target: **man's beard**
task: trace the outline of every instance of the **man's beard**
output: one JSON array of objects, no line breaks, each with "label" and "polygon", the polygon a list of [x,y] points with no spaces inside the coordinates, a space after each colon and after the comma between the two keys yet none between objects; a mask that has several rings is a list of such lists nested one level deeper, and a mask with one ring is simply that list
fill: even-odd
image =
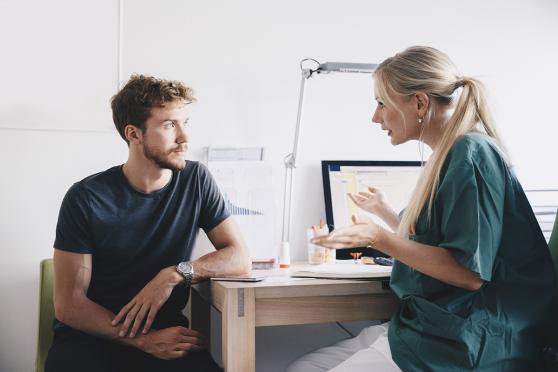
[{"label": "man's beard", "polygon": [[174,171],[180,171],[184,169],[186,164],[186,160],[182,158],[175,160],[173,160],[170,158],[176,149],[166,152],[160,150],[155,148],[151,148],[146,144],[144,144],[143,147],[144,156],[158,165],[161,169],[168,169]]}]

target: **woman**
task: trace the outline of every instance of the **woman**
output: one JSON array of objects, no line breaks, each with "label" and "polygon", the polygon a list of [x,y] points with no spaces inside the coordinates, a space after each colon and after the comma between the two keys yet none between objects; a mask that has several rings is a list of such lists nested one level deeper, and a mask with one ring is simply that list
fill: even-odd
[{"label": "woman", "polygon": [[388,131],[393,146],[415,139],[429,146],[433,150],[401,219],[387,205],[379,190],[371,188],[369,193],[350,195],[356,204],[382,218],[396,233],[390,232],[371,221],[360,221],[353,216],[354,225],[333,231],[330,235],[316,238],[315,243],[333,249],[370,245],[395,259],[390,286],[402,301],[390,323],[365,329],[357,337],[307,355],[292,364],[288,371],[419,371],[541,371],[542,332],[548,323],[556,290],[554,270],[545,240],[523,191],[511,169],[487,108],[483,86],[477,79],[459,76],[449,58],[438,50],[428,47],[411,47],[380,64],[374,74],[377,107],[372,120]]}]

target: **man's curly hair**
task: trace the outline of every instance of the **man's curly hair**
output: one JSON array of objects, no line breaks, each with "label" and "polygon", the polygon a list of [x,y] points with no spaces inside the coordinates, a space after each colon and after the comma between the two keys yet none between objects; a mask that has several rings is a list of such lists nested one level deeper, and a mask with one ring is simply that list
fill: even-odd
[{"label": "man's curly hair", "polygon": [[128,143],[128,141],[125,136],[124,129],[127,125],[133,125],[143,131],[145,131],[145,124],[150,115],[151,109],[177,100],[182,100],[188,103],[195,101],[192,88],[185,86],[182,82],[170,80],[157,79],[151,76],[133,74],[130,79],[122,89],[110,99],[113,116],[113,120],[117,130],[123,139]]}]

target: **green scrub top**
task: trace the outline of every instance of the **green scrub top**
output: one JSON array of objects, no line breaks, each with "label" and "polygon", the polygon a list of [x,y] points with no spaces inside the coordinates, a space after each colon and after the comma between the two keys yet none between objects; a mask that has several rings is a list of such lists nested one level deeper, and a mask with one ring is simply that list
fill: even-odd
[{"label": "green scrub top", "polygon": [[388,336],[393,359],[403,371],[537,371],[542,361],[542,330],[548,326],[556,294],[555,275],[548,247],[529,203],[518,181],[489,137],[479,133],[472,133],[463,136],[453,145],[442,168],[430,220],[425,209],[419,217],[415,234],[409,238],[421,243],[448,249],[461,265],[479,274],[485,283],[478,291],[470,291],[450,285],[423,274],[400,262],[394,262],[390,285],[402,302],[391,320]]}]

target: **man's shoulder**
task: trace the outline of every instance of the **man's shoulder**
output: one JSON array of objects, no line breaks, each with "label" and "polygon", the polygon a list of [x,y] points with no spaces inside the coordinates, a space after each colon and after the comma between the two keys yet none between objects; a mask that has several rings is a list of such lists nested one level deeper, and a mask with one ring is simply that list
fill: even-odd
[{"label": "man's shoulder", "polygon": [[114,166],[103,171],[96,173],[90,175],[75,183],[81,186],[86,188],[101,185],[112,182],[116,179],[120,178],[122,174],[121,165],[117,166]]},{"label": "man's shoulder", "polygon": [[187,174],[194,173],[194,174],[207,169],[205,165],[198,161],[191,160],[187,160],[184,168],[181,172],[181,174]]},{"label": "man's shoulder", "polygon": [[119,182],[121,177],[121,166],[115,166],[103,171],[99,172],[88,176],[74,183],[70,189],[69,192],[79,193],[91,191],[99,191],[104,190]]}]

